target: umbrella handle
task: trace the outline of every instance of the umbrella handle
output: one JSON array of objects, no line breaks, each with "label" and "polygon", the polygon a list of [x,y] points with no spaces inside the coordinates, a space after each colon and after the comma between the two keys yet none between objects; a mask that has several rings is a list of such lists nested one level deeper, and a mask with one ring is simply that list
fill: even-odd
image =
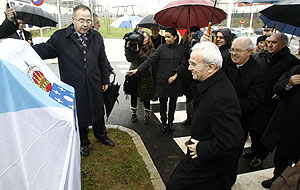
[{"label": "umbrella handle", "polygon": [[212,23],[211,20],[208,25],[207,33],[209,34],[210,37]]}]

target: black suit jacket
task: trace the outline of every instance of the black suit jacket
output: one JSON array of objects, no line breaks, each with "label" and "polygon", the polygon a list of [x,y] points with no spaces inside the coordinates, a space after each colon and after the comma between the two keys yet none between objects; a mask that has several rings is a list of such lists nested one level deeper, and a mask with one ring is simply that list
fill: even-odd
[{"label": "black suit jacket", "polygon": [[[32,40],[32,36],[31,33],[25,30],[23,30],[23,31],[25,38],[26,41],[31,40]],[[16,32],[14,33],[10,36],[8,37],[16,39],[20,39],[19,36],[20,35]]]}]

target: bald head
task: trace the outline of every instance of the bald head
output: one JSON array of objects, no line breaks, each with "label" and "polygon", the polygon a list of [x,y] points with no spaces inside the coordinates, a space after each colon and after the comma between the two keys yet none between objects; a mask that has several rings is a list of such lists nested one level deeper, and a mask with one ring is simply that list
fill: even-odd
[{"label": "bald head", "polygon": [[244,37],[239,37],[234,40],[233,43],[243,44],[242,45],[244,46],[243,49],[255,50],[253,49],[255,48],[253,43],[251,39],[248,37],[242,36]]},{"label": "bald head", "polygon": [[288,38],[285,34],[278,32],[280,33],[276,33],[267,38],[268,50],[270,54],[275,54],[282,50],[287,44],[288,42]]},{"label": "bald head", "polygon": [[231,58],[233,62],[239,65],[243,65],[244,64],[250,59],[251,53],[254,48],[254,45],[251,39],[247,37],[237,37],[233,42],[231,48]]}]

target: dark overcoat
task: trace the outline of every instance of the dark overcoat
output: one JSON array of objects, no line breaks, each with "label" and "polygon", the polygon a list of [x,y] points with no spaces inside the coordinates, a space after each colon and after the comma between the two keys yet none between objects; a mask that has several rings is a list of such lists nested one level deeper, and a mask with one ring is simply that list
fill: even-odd
[{"label": "dark overcoat", "polygon": [[109,74],[103,39],[100,33],[96,32],[93,30],[89,30],[86,53],[86,57],[85,58],[80,41],[74,32],[71,24],[69,27],[56,31],[47,42],[35,45],[34,48],[42,59],[46,59],[58,57],[59,69],[61,80],[75,88],[76,103],[79,126],[82,127],[87,127],[104,116],[102,85],[105,85],[109,83]]},{"label": "dark overcoat", "polygon": [[280,51],[272,56],[270,61],[267,65],[265,70],[263,74],[264,80],[264,85],[263,89],[264,95],[263,101],[259,104],[256,112],[252,121],[251,130],[261,133],[263,133],[275,109],[279,102],[279,101],[272,98],[274,94],[273,88],[278,79],[287,71],[291,69],[295,65],[299,64],[299,60],[295,56],[290,53],[289,47],[285,47]]},{"label": "dark overcoat", "polygon": [[262,91],[264,83],[264,80],[262,76],[263,72],[260,65],[256,62],[251,55],[249,59],[242,67],[237,67],[236,63],[234,63],[230,58],[227,62],[223,62],[222,68],[225,73],[229,79],[232,83],[236,91],[239,101],[242,112],[242,124],[244,131],[248,131],[254,114],[257,106],[263,99],[263,95]]},{"label": "dark overcoat", "polygon": [[[170,45],[164,44],[158,47],[155,52],[144,61],[138,68],[139,72],[142,72],[147,69],[152,65],[157,66],[156,83],[156,97],[160,97],[164,98],[169,97],[177,97],[183,95],[182,90],[182,76],[183,72],[187,69],[187,65],[184,54],[184,50],[183,46],[174,43]],[[177,79],[173,81],[170,85],[168,82],[169,77],[173,76],[177,71],[178,75]]]},{"label": "dark overcoat", "polygon": [[2,38],[6,38],[13,34],[18,28],[18,24],[14,24],[14,23],[10,21],[6,18],[0,26],[0,39]]},{"label": "dark overcoat", "polygon": [[275,93],[280,96],[280,100],[279,104],[274,113],[266,129],[262,138],[262,142],[271,153],[277,145],[277,153],[283,158],[290,161],[298,161],[300,157],[300,125],[299,118],[300,96],[300,84],[293,86],[289,91],[285,88],[291,76],[296,74],[300,74],[300,65],[297,65],[287,72],[279,79],[274,88]]},{"label": "dark overcoat", "polygon": [[241,112],[238,99],[235,91],[231,83],[221,69],[213,75],[197,85],[196,90],[197,92],[194,97],[194,109],[191,127],[191,138],[195,139],[199,141],[196,148],[198,157],[192,160],[189,150],[183,159],[176,168],[170,178],[167,187],[170,190],[193,190],[197,189],[214,190],[222,190],[226,188],[229,189],[227,181],[231,177],[238,154],[238,150],[243,147],[244,142],[243,137],[243,131],[241,125]]},{"label": "dark overcoat", "polygon": [[[144,72],[139,72],[138,77],[138,87],[137,85],[138,91],[138,97],[140,97],[140,101],[142,102],[151,100],[154,96],[154,89],[152,77],[152,70],[150,66],[149,68],[143,71]],[[149,49],[145,48],[144,48],[139,51],[135,51],[134,49],[130,48],[125,48],[125,56],[127,60],[127,61],[131,63],[129,70],[130,68],[130,70],[138,68],[138,66],[146,60],[146,58],[153,54],[155,50],[154,48]]]}]

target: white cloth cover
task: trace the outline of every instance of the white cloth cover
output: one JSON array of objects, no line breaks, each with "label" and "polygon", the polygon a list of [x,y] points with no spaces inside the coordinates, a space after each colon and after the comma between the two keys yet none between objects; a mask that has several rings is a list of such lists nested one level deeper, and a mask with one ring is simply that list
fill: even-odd
[{"label": "white cloth cover", "polygon": [[0,189],[13,190],[77,190],[81,189],[80,165],[80,147],[79,132],[76,121],[76,112],[74,94],[74,89],[59,80],[41,59],[27,42],[21,40],[9,39],[5,39],[0,44]]}]

